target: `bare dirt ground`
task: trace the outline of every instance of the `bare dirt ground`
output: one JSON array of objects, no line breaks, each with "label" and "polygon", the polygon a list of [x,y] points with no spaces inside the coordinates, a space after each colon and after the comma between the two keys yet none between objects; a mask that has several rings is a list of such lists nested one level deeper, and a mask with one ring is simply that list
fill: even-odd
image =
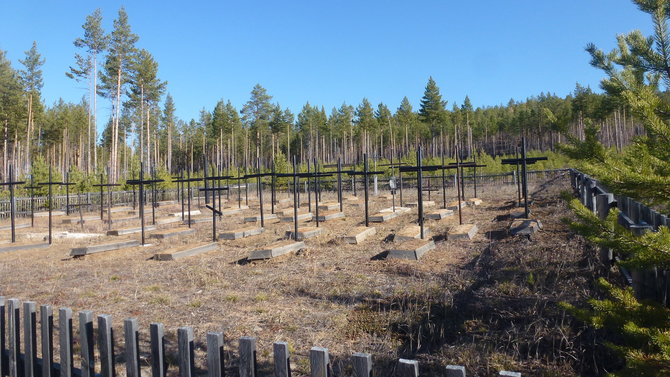
[{"label": "bare dirt ground", "polygon": [[[560,221],[570,214],[559,193],[570,189],[566,175],[532,186],[534,216],[541,220],[545,228],[530,239],[508,235],[510,211],[515,210],[516,186],[480,187],[481,206],[464,209],[463,222],[477,224],[480,230],[473,241],[446,240],[446,232],[459,221],[457,215],[441,221],[426,221],[438,246],[419,261],[384,260],[385,252],[391,247],[390,235],[405,226],[416,222],[416,210],[383,224],[375,224],[378,233],[360,245],[347,245],[337,238],[363,222],[363,207],[345,206],[346,218],[323,223],[324,235],[306,241],[307,250],[267,261],[247,262],[251,250],[281,239],[292,223],[267,224],[264,234],[238,241],[219,241],[220,250],[171,262],[156,261],[151,258],[157,252],[211,239],[211,223],[195,224],[196,235],[162,241],[150,240],[154,245],[73,258],[68,255],[72,247],[124,239],[139,239],[139,235],[85,239],[57,239],[51,248],[0,254],[0,295],[50,305],[113,315],[117,329],[124,318],[138,318],[141,330],[144,367],[149,368],[148,327],[153,321],[165,324],[169,350],[176,347],[176,327],[193,326],[199,367],[204,367],[205,332],[225,331],[228,375],[235,375],[237,339],[241,336],[258,337],[258,363],[263,373],[271,373],[272,342],[289,341],[294,374],[307,374],[311,346],[328,347],[335,375],[349,375],[349,356],[354,352],[371,352],[377,376],[391,374],[398,357],[419,359],[422,375],[441,375],[446,364],[465,365],[469,375],[495,375],[503,368],[534,376],[591,375],[598,367],[593,359],[594,350],[581,326],[557,305],[562,301],[574,302],[593,295],[594,253]],[[46,219],[40,218],[35,229],[17,229],[21,243],[46,236]],[[242,217],[259,213],[253,207],[239,215],[224,217],[218,227],[220,231],[242,227]],[[370,214],[390,206],[392,201],[372,196]],[[84,225],[84,232],[104,233],[107,227],[100,222]],[[179,210],[180,206],[159,207],[158,219]],[[82,232],[80,225],[57,225],[59,231]],[[405,202],[416,197],[415,190],[406,189]],[[323,193],[323,200],[334,201],[334,193]],[[138,226],[136,220],[112,228]],[[454,200],[456,190],[448,188],[448,200]],[[441,194],[432,193],[432,198],[441,205]],[[0,239],[9,239],[9,231],[0,234]],[[116,218],[128,216],[122,213],[115,213]]]}]

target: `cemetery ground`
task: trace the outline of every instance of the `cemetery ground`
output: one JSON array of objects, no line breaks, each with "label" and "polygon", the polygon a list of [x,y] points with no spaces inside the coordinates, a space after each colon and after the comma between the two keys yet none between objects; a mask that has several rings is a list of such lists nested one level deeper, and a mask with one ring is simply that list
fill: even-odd
[{"label": "cemetery ground", "polygon": [[[116,237],[104,235],[109,226],[101,221],[63,226],[59,217],[54,218],[54,243],[50,248],[0,253],[2,295],[45,304],[112,315],[116,324],[129,317],[139,319],[143,369],[149,375],[148,328],[153,321],[165,324],[168,354],[176,352],[176,327],[192,326],[195,332],[196,362],[203,368],[206,331],[224,331],[227,351],[236,351],[239,336],[255,336],[258,340],[258,367],[267,376],[272,370],[272,342],[288,341],[294,375],[304,375],[309,369],[308,350],[313,346],[328,347],[334,371],[349,374],[348,357],[354,352],[372,353],[376,375],[390,375],[399,357],[419,360],[421,375],[442,375],[445,365],[464,365],[469,375],[495,375],[500,370],[512,370],[535,376],[591,375],[609,362],[594,333],[561,309],[560,302],[577,303],[599,295],[593,285],[601,269],[595,253],[561,221],[571,215],[560,193],[570,190],[568,172],[530,186],[533,215],[541,220],[544,228],[530,238],[509,235],[510,213],[516,210],[516,186],[479,186],[480,206],[464,208],[463,223],[476,223],[480,230],[473,240],[446,240],[447,231],[458,224],[458,213],[443,220],[425,220],[437,247],[417,261],[384,259],[393,243],[392,235],[407,225],[416,223],[416,209],[387,222],[374,225],[378,232],[359,245],[346,244],[339,238],[364,221],[363,206],[344,205],[345,217],[320,224],[325,233],[305,241],[306,249],[270,260],[250,262],[246,259],[250,251],[279,240],[294,225],[269,219],[262,234],[237,240],[218,240],[218,250],[173,261],[154,261],[153,255],[166,249],[206,243],[211,239],[211,221],[193,224],[196,234],[164,239],[146,238],[150,245],[72,258],[69,251],[74,247],[140,238],[139,233]],[[238,214],[217,219],[219,232],[244,227],[243,217],[258,215],[254,192],[249,192],[250,208]],[[46,234],[46,218],[36,218],[36,227],[17,229],[18,242],[40,242]],[[370,195],[370,215],[391,206],[391,200]],[[157,207],[157,221],[181,209],[177,204]],[[59,233],[63,231],[101,234],[93,238],[60,238]],[[137,219],[112,225],[112,229],[140,226]],[[235,359],[227,355],[226,372],[235,376]],[[441,208],[442,193],[430,194],[436,205],[425,210]],[[416,200],[416,190],[405,189],[404,202]],[[324,192],[322,201],[336,201],[334,193]],[[196,218],[211,218],[211,211],[199,207],[203,214]],[[455,188],[447,190],[448,202],[455,199]],[[231,194],[228,206],[237,207],[237,197]],[[145,222],[151,225],[151,209],[147,207]],[[158,230],[175,228],[183,225],[164,224]],[[174,373],[176,361],[172,356],[169,369]],[[466,199],[472,196],[472,187],[466,187]],[[112,213],[116,219],[129,216],[123,213]],[[0,232],[0,243],[10,237]],[[270,214],[269,198],[263,208]],[[290,208],[291,202],[281,205],[282,209]],[[289,197],[282,191],[277,199]]]}]

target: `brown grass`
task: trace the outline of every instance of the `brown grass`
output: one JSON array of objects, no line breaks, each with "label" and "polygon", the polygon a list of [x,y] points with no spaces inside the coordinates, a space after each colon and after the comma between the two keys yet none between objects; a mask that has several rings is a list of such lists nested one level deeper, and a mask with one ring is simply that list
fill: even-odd
[{"label": "brown grass", "polygon": [[[481,230],[473,241],[450,241],[443,238],[450,227],[458,223],[458,215],[439,222],[426,221],[438,245],[418,262],[383,259],[390,235],[416,220],[416,211],[376,227],[378,233],[361,245],[347,245],[337,238],[363,222],[363,207],[345,206],[346,219],[321,224],[326,230],[322,236],[306,241],[308,248],[303,252],[267,261],[248,263],[245,258],[251,250],[282,238],[292,224],[270,223],[262,235],[237,241],[219,241],[221,250],[173,262],[160,262],[150,259],[157,252],[211,239],[211,222],[194,225],[197,235],[162,241],[150,240],[154,245],[72,259],[68,254],[71,247],[112,241],[113,236],[90,240],[57,240],[51,249],[0,254],[1,295],[78,310],[91,309],[97,314],[112,314],[117,328],[124,317],[138,317],[145,342],[150,322],[163,322],[173,347],[177,326],[192,326],[195,332],[199,362],[203,368],[203,345],[207,331],[225,331],[227,350],[235,350],[238,336],[257,336],[260,368],[270,371],[272,341],[289,341],[296,374],[307,373],[309,348],[316,345],[329,348],[335,372],[348,370],[347,359],[352,352],[372,352],[376,368],[390,371],[398,357],[420,358],[422,374],[440,370],[447,364],[466,365],[469,375],[492,375],[504,367],[533,375],[583,375],[594,369],[586,358],[591,350],[579,334],[580,328],[556,305],[560,300],[573,301],[592,295],[588,274],[594,269],[580,239],[573,237],[559,219],[568,213],[558,194],[568,188],[566,177],[535,193],[534,210],[546,228],[530,240],[508,236],[510,201],[516,197],[515,187],[481,187],[482,206],[464,210],[464,222],[476,222]],[[242,217],[258,213],[253,208],[240,215],[222,218],[218,230],[241,228]],[[370,214],[391,205],[390,200],[372,199]],[[85,231],[105,233],[106,226],[99,222],[85,225]],[[46,234],[46,219],[39,219],[37,239]],[[405,190],[405,201],[415,198],[415,191]],[[81,231],[81,226],[57,227],[61,230]],[[334,193],[324,193],[323,200],[335,201]],[[16,230],[25,239],[30,229]],[[448,200],[453,200],[454,190],[448,190]],[[169,212],[179,211],[180,206],[171,206]],[[431,198],[441,205],[441,195]],[[169,209],[159,208],[161,218]],[[138,234],[122,238],[140,239]]]}]

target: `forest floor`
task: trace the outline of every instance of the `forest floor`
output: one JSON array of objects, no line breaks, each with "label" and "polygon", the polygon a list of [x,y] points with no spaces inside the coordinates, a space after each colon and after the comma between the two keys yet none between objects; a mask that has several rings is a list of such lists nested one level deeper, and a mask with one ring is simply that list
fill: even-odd
[{"label": "forest floor", "polygon": [[[219,241],[219,250],[171,262],[155,261],[151,257],[160,250],[211,240],[211,222],[194,225],[196,235],[163,241],[149,240],[154,245],[73,258],[69,254],[71,247],[123,239],[139,239],[139,235],[85,239],[59,239],[48,249],[0,254],[0,295],[45,304],[112,315],[118,329],[124,317],[139,319],[143,366],[149,375],[149,323],[158,322],[165,324],[168,353],[176,350],[176,328],[191,325],[195,332],[197,365],[205,368],[205,336],[208,331],[224,331],[227,375],[236,375],[237,339],[242,336],[257,336],[258,365],[263,375],[272,371],[272,342],[288,341],[294,375],[307,374],[309,349],[314,345],[329,348],[334,375],[349,375],[349,356],[354,352],[372,353],[375,375],[390,375],[399,357],[420,360],[421,375],[442,375],[445,365],[465,365],[468,375],[492,376],[504,369],[534,376],[563,376],[596,375],[602,368],[595,355],[602,352],[583,325],[561,309],[559,302],[576,303],[597,295],[593,282],[600,268],[595,253],[561,221],[571,215],[560,193],[571,190],[566,172],[531,186],[533,216],[541,220],[545,228],[530,238],[509,235],[510,213],[516,209],[516,186],[479,187],[483,205],[464,209],[463,222],[478,224],[479,232],[472,241],[446,240],[446,232],[458,223],[458,215],[439,221],[426,221],[437,246],[419,261],[385,260],[385,253],[392,245],[391,234],[416,221],[416,209],[387,223],[374,224],[378,233],[360,245],[346,245],[338,238],[363,222],[363,207],[345,206],[346,218],[323,223],[324,234],[306,241],[307,249],[267,261],[247,262],[250,251],[280,239],[293,223],[268,223],[263,234],[243,240]],[[19,242],[35,242],[46,236],[46,218],[39,218],[34,229],[18,229]],[[225,217],[219,224],[219,231],[242,227],[242,216],[253,216],[259,211],[252,207],[239,216]],[[391,206],[391,200],[371,196],[370,214]],[[180,211],[180,206],[159,207],[157,218],[164,218],[166,213]],[[104,225],[84,225],[84,233],[103,233]],[[82,232],[82,227],[57,225],[58,231]],[[405,202],[417,197],[414,190],[405,189]],[[441,194],[432,193],[437,207],[441,206]],[[324,193],[323,200],[334,200],[334,193]],[[454,188],[448,188],[448,200],[454,200]],[[173,353],[169,370],[177,370]],[[9,239],[9,232],[1,232],[0,241]],[[117,227],[139,226],[137,220]],[[126,370],[119,364],[120,376]]]}]

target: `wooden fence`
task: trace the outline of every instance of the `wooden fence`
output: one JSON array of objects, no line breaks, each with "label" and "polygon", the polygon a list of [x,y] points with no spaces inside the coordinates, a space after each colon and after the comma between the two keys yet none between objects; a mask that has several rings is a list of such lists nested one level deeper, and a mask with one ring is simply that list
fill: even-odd
[{"label": "wooden fence", "polygon": [[[39,328],[36,303],[28,301],[22,303],[17,299],[0,298],[0,370],[3,376],[18,377],[116,377],[116,350],[120,348],[115,342],[116,331],[112,326],[112,317],[106,314],[98,315],[95,322],[93,311],[84,310],[78,313],[78,339],[74,338],[73,313],[70,308],[59,308],[57,322],[54,322],[54,309],[48,305],[39,306]],[[149,328],[151,377],[164,377],[177,374],[182,377],[192,377],[205,374],[195,366],[195,343],[193,329],[189,327],[180,327],[177,331],[177,341],[176,370],[169,370],[168,358],[174,356],[166,354],[165,328],[161,323],[151,323]],[[140,353],[146,350],[140,350],[140,329],[137,319],[131,318],[123,320],[123,331],[124,345],[122,358],[125,362],[125,372],[128,377],[141,377]],[[223,332],[208,332],[206,338],[206,376],[211,377],[223,377],[226,372]],[[237,364],[238,375],[242,377],[254,377],[258,374],[257,362],[256,337],[241,337],[239,341],[238,356],[237,360],[228,360],[229,364]],[[309,353],[310,377],[328,377],[334,375],[327,348],[312,347]],[[273,345],[273,375],[277,377],[291,377],[291,361],[288,343],[276,341]],[[372,355],[364,353],[354,353],[349,362],[354,377],[369,377],[373,375]],[[419,377],[419,363],[415,360],[399,359],[395,368],[395,377]],[[455,377],[465,377],[465,370],[462,366],[445,366],[445,375]],[[54,358],[54,329],[58,334],[57,340],[59,363]],[[74,366],[74,351],[79,350],[80,368]],[[515,372],[501,371],[500,376],[522,376]],[[37,357],[39,346],[41,357]],[[23,336],[23,349],[20,341]]]},{"label": "wooden fence", "polygon": [[[659,226],[669,226],[668,216],[628,197],[613,194],[599,182],[591,177],[571,168],[571,184],[578,196],[581,203],[589,209],[601,219],[606,218],[611,208],[616,208],[620,211],[618,219],[618,223],[635,234],[639,235],[649,231],[657,231]],[[647,270],[630,270],[622,269],[628,281],[632,286],[638,299],[652,299],[669,307],[670,283],[670,271],[654,268]],[[613,250],[606,248],[601,248],[600,257],[605,264],[616,263],[621,257]]]}]

